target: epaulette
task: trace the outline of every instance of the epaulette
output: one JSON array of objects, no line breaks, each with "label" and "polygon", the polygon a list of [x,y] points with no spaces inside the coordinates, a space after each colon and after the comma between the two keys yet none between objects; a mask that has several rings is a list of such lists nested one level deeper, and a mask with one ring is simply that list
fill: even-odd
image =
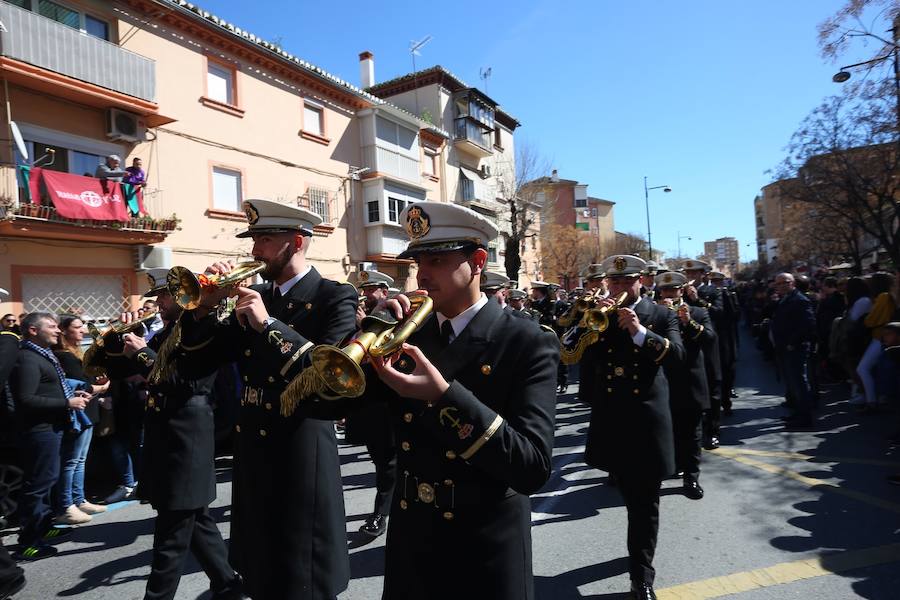
[{"label": "epaulette", "polygon": [[0,331],[0,335],[9,335],[15,337],[16,340],[19,341],[21,340],[21,337],[13,331],[3,330],[4,331]]},{"label": "epaulette", "polygon": [[552,333],[552,334],[556,335],[556,332],[549,326],[545,324],[541,324],[540,327],[548,332]]}]

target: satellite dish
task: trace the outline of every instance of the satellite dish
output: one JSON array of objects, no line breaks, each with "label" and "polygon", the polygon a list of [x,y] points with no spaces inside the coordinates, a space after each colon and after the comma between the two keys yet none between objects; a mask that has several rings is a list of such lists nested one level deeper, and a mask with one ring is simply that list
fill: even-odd
[{"label": "satellite dish", "polygon": [[23,160],[27,162],[29,157],[26,145],[17,124],[11,120],[9,124],[13,139],[19,152],[22,156]]}]

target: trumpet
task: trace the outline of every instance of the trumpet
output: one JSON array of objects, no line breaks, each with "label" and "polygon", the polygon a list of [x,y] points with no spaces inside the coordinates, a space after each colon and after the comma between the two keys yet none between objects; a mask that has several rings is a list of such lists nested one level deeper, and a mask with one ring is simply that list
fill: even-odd
[{"label": "trumpet", "polygon": [[200,304],[201,293],[203,289],[215,288],[222,289],[234,286],[264,270],[267,265],[261,261],[248,261],[237,265],[233,270],[226,274],[208,275],[204,274],[196,275],[188,268],[179,266],[171,268],[167,274],[167,289],[177,304],[185,310],[195,310]]},{"label": "trumpet", "polygon": [[365,374],[360,366],[367,356],[386,357],[398,352],[406,341],[422,324],[433,310],[433,300],[425,294],[409,294],[413,313],[399,322],[386,310],[378,310],[362,319],[360,334],[342,347],[324,344],[316,346],[310,351],[311,364],[290,383],[282,394],[282,415],[290,415],[299,401],[314,395],[324,399],[331,400],[343,397],[352,398],[362,395],[366,388]]},{"label": "trumpet", "polygon": [[598,287],[594,291],[579,298],[574,302],[565,313],[558,318],[557,324],[562,327],[569,327],[574,324],[579,322],[585,312],[593,308],[600,297],[602,288]]},{"label": "trumpet", "polygon": [[623,291],[615,299],[612,305],[591,309],[585,312],[577,326],[566,332],[560,340],[560,360],[567,365],[575,364],[580,361],[586,348],[598,341],[600,334],[608,329],[610,312],[621,307],[627,299],[628,293]]},{"label": "trumpet", "polygon": [[105,374],[105,370],[98,364],[100,351],[104,349],[107,341],[113,336],[135,332],[157,317],[159,311],[153,311],[134,321],[127,323],[117,320],[110,322],[106,327],[102,329],[92,322],[87,323],[88,332],[94,340],[84,353],[82,361],[85,372],[89,375],[98,376]]}]

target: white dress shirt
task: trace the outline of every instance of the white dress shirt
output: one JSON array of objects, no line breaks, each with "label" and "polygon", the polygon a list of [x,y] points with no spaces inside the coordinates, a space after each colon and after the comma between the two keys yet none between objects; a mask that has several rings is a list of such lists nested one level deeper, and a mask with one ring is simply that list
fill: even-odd
[{"label": "white dress shirt", "polygon": [[284,283],[279,285],[273,282],[273,296],[276,289],[279,290],[281,297],[286,296],[289,291],[304,277],[311,271],[312,266],[307,266],[304,270]]},{"label": "white dress shirt", "polygon": [[[453,332],[450,338],[451,343],[461,333],[478,312],[487,304],[488,300],[487,296],[482,292],[479,300],[455,317],[449,319]],[[438,325],[439,329],[448,318],[441,313],[437,312]]]}]

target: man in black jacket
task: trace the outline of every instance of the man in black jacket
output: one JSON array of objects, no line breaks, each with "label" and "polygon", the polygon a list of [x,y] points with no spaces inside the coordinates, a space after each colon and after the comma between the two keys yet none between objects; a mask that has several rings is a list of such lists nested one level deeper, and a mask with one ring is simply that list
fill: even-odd
[{"label": "man in black jacket", "polygon": [[776,361],[786,384],[786,400],[794,412],[786,420],[786,429],[805,429],[813,426],[813,413],[814,399],[809,376],[813,347],[816,337],[816,323],[811,301],[795,287],[794,277],[789,273],[781,273],[775,277],[775,288],[780,298],[775,306],[771,319],[769,333],[776,355]]},{"label": "man in black jacket", "polygon": [[[549,478],[554,437],[555,397],[553,390],[559,347],[557,337],[531,320],[513,316],[479,291],[479,279],[487,260],[487,244],[498,235],[496,227],[482,215],[457,205],[425,201],[408,206],[400,217],[412,242],[400,258],[413,257],[418,265],[418,283],[434,301],[434,311],[409,339],[400,356],[373,360],[378,377],[368,381],[365,399],[387,401],[400,440],[397,487],[387,541],[384,600],[455,599],[463,595],[494,600],[533,600],[530,494],[536,492]],[[466,593],[445,578],[459,574],[476,586]],[[397,299],[408,308],[406,296]]]},{"label": "man in black jacket", "polygon": [[[198,366],[236,361],[245,385],[236,430],[230,560],[244,578],[246,592],[255,600],[305,600],[334,599],[349,583],[349,565],[342,483],[333,421],[338,415],[329,402],[298,403],[281,399],[285,388],[312,361],[309,351],[317,344],[337,344],[354,330],[358,296],[353,286],[324,278],[305,259],[315,228],[323,219],[309,210],[255,198],[244,203],[249,228],[238,237],[253,237],[253,257],[267,264],[261,276],[268,283],[225,290],[205,289],[200,308],[181,317],[183,345],[197,349]],[[223,297],[237,293],[238,299],[232,314],[219,322],[213,308]],[[210,274],[229,273],[233,266],[218,262],[207,269]]]},{"label": "man in black jacket", "polygon": [[580,398],[592,408],[585,453],[585,463],[616,476],[628,513],[628,536],[629,569],[634,597],[640,600],[656,599],[653,587],[655,572],[652,563],[658,534],[660,481],[675,471],[672,424],[667,381],[662,367],[682,368],[684,352],[678,320],[674,312],[640,297],[640,273],[646,265],[638,256],[618,255],[603,260],[610,296],[598,303],[609,308],[623,291],[628,294],[624,306],[610,315],[608,328],[600,334],[597,342],[587,347],[580,364],[581,382]]},{"label": "man in black jacket", "polygon": [[[180,328],[177,324],[182,311],[166,288],[166,271],[154,270],[147,273],[151,288],[144,296],[156,296],[160,316],[167,325],[152,337],[149,344],[138,333],[126,333],[119,339],[107,339],[101,358],[111,377],[125,377],[137,373],[148,380],[148,397],[145,404],[143,459],[141,465],[139,495],[156,509],[152,565],[144,600],[172,600],[177,591],[188,550],[192,551],[210,580],[213,599],[223,600],[240,599],[240,580],[228,563],[226,545],[207,506],[216,498],[214,458],[215,427],[210,395],[217,373],[216,369],[202,366],[190,348],[180,343]],[[122,322],[137,320],[138,313],[122,314]]]},{"label": "man in black jacket", "polygon": [[[1,330],[0,335],[0,398],[4,403],[12,401],[7,397],[8,391],[8,379],[18,359],[19,347],[19,336],[11,330]],[[7,550],[0,543],[0,600],[5,600],[25,587],[25,579],[23,569],[17,566]],[[7,404],[3,404],[3,417],[12,417],[13,413]],[[3,469],[10,469],[10,465],[3,465]],[[6,502],[7,498],[1,497],[0,501]]]},{"label": "man in black jacket", "polygon": [[716,338],[708,312],[704,308],[690,306],[682,301],[682,288],[686,282],[685,275],[675,272],[667,272],[655,276],[655,288],[658,292],[657,302],[675,311],[678,316],[686,357],[682,364],[673,365],[665,370],[669,385],[669,402],[672,413],[676,470],[683,473],[684,494],[688,497],[698,501],[705,494],[699,483],[703,411],[710,406],[704,350],[710,343],[715,343]]},{"label": "man in black jacket", "polygon": [[16,366],[11,375],[10,382],[20,434],[20,443],[24,480],[19,506],[22,527],[19,536],[20,549],[17,556],[25,560],[35,560],[56,554],[56,549],[46,543],[46,539],[58,539],[71,532],[52,527],[53,512],[50,501],[51,489],[59,477],[61,439],[69,417],[68,409],[84,409],[91,394],[74,390],[68,385],[61,366],[50,348],[57,343],[60,332],[56,317],[49,313],[36,312],[26,315],[21,324],[23,339]]}]

